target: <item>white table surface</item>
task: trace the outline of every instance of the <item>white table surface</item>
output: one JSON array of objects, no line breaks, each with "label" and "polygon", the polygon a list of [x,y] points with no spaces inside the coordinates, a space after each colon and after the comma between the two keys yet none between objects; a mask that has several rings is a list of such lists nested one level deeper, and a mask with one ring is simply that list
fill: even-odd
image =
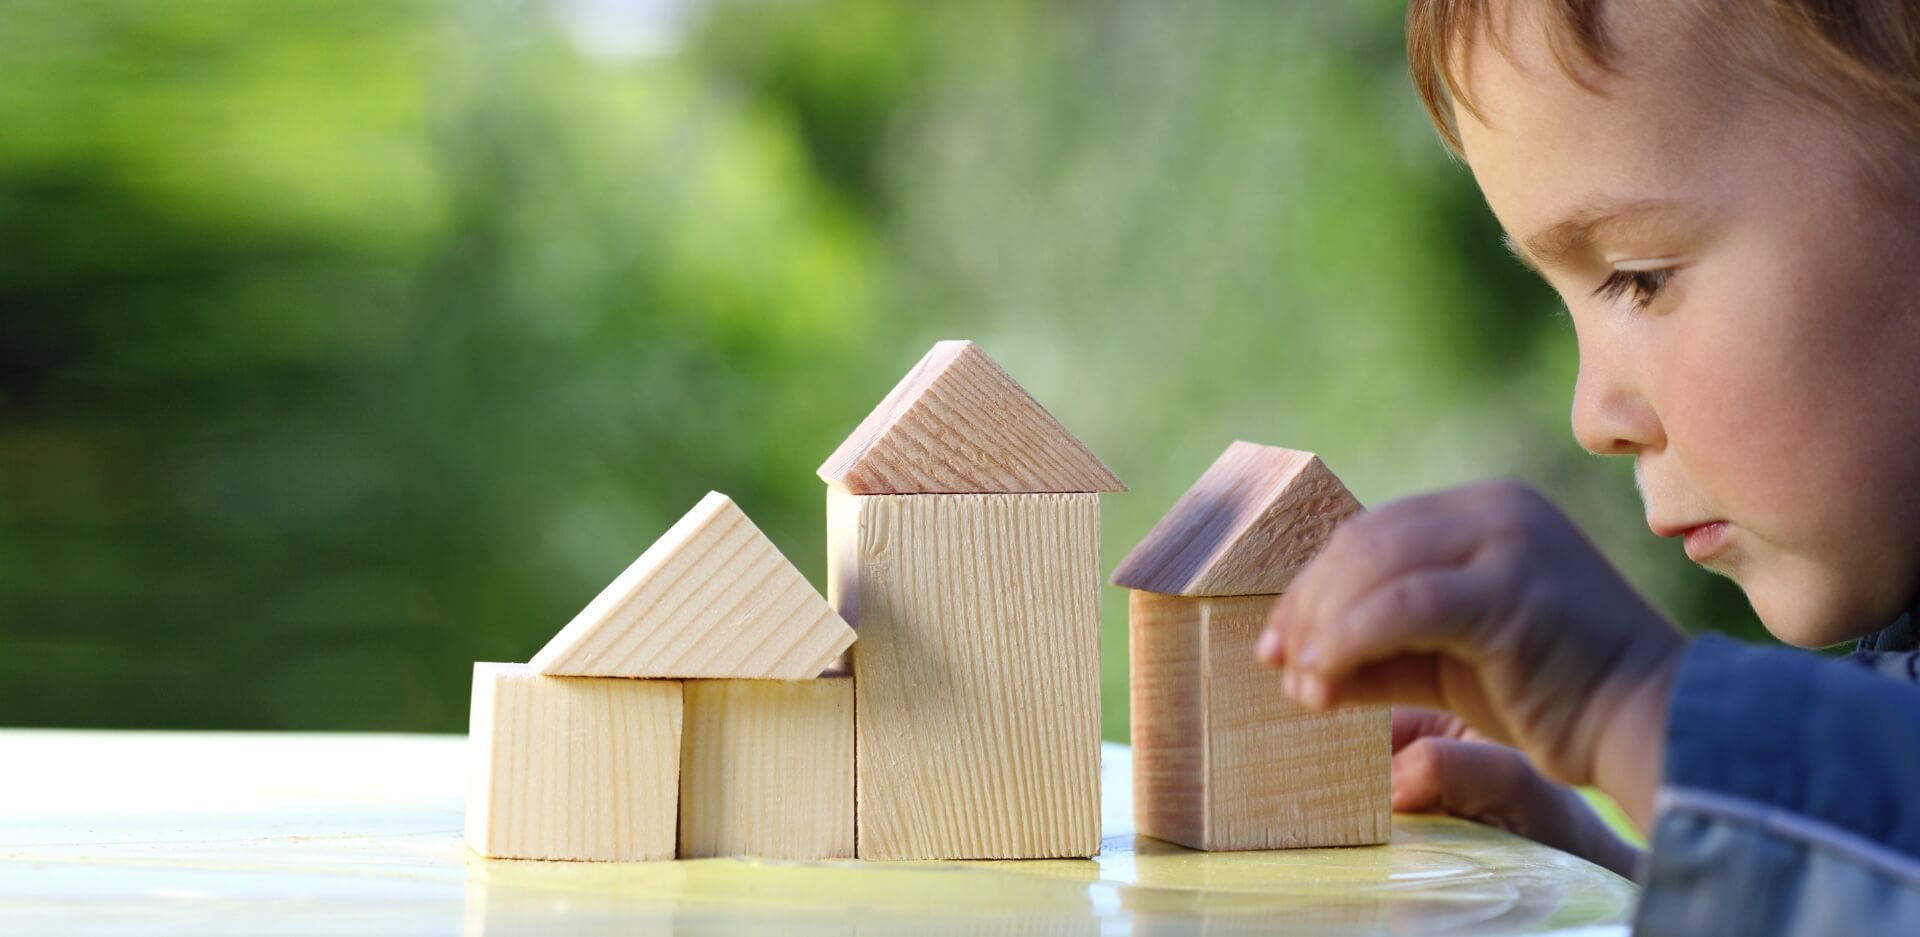
[{"label": "white table surface", "polygon": [[1636,893],[1632,883],[1572,856],[1459,820],[1399,815],[1387,847],[1201,854],[1132,834],[1127,748],[1109,743],[1103,751],[1104,852],[1096,859],[954,863],[786,863],[727,859],[616,865],[481,860],[461,845],[466,759],[461,736],[97,732],[0,730],[0,934],[486,934],[696,934],[773,931],[798,934],[1231,934],[1238,933],[1623,935]]}]

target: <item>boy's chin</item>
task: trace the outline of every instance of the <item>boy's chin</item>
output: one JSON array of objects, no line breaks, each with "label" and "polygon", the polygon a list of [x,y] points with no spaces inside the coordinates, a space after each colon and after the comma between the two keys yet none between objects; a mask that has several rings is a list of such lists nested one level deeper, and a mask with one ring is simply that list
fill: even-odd
[{"label": "boy's chin", "polygon": [[1896,613],[1883,614],[1860,606],[1846,597],[1846,591],[1809,577],[1773,577],[1759,575],[1735,577],[1735,581],[1742,587],[1762,624],[1779,640],[1799,648],[1818,649],[1852,641],[1890,626]]}]

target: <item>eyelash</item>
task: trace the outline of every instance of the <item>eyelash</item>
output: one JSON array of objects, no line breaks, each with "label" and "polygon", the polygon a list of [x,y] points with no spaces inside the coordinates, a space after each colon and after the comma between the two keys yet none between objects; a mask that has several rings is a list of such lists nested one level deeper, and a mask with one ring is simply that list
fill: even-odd
[{"label": "eyelash", "polygon": [[1665,287],[1674,272],[1672,268],[1649,270],[1614,270],[1591,295],[1612,301],[1617,300],[1631,292],[1631,304],[1636,311],[1644,311]]}]

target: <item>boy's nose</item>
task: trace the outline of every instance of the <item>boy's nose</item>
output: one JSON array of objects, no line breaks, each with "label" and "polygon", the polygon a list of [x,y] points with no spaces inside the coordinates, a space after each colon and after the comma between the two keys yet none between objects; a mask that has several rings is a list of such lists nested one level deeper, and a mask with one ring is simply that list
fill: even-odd
[{"label": "boy's nose", "polygon": [[1574,392],[1571,420],[1574,435],[1583,448],[1598,455],[1634,455],[1648,448],[1658,448],[1664,444],[1663,431],[1656,413],[1647,400],[1615,376],[1589,367],[1583,362]]}]

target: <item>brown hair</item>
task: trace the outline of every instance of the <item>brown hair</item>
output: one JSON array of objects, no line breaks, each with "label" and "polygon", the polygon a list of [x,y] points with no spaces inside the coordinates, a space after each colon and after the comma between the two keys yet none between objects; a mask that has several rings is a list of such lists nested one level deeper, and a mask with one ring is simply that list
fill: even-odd
[{"label": "brown hair", "polygon": [[[1703,52],[1748,79],[1815,105],[1857,125],[1874,125],[1893,130],[1901,144],[1920,142],[1920,4],[1909,0],[1664,0],[1703,42]],[[1410,0],[1407,19],[1407,54],[1413,82],[1433,122],[1456,155],[1462,145],[1451,114],[1454,105],[1478,116],[1462,82],[1460,53],[1486,29],[1491,34],[1493,7],[1498,1],[1537,4],[1530,9],[1546,16],[1552,52],[1564,70],[1579,80],[1575,64],[1586,64],[1607,71],[1613,54],[1606,28],[1606,0]]]}]

